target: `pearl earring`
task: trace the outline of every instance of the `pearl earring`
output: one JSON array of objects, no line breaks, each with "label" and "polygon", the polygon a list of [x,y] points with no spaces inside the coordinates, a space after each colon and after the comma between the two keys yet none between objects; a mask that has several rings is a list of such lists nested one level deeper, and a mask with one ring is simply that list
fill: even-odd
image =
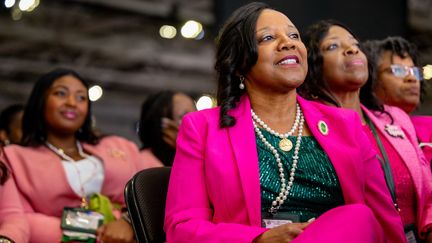
[{"label": "pearl earring", "polygon": [[240,75],[239,79],[240,79],[239,89],[240,88],[242,90],[246,89],[245,88],[244,81],[245,79],[243,75]]}]

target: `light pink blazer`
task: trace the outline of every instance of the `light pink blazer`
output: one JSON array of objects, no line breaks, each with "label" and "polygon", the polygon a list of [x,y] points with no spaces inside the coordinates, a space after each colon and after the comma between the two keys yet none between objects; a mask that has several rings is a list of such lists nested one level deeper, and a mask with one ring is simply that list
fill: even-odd
[{"label": "light pink blazer", "polygon": [[[411,120],[414,126],[416,131],[417,137],[420,141],[421,142],[432,144],[432,116],[411,116]],[[428,146],[424,146],[423,149],[422,149],[428,162],[431,163],[432,161],[432,147]]]},{"label": "light pink blazer", "polygon": [[163,167],[164,165],[153,153],[150,148],[148,148],[140,151],[140,155],[141,163],[143,163],[144,167],[143,169],[151,168],[156,167]]},{"label": "light pink blazer", "polygon": [[5,236],[9,238],[17,243],[24,243],[28,242],[29,236],[29,228],[18,194],[13,178],[9,177],[5,184],[0,186],[0,235]]},{"label": "light pink blazer", "polygon": [[390,136],[385,130],[385,125],[391,123],[390,117],[384,113],[372,112],[362,106],[364,112],[366,113],[373,123],[384,135],[397,152],[404,162],[411,175],[415,188],[417,199],[417,223],[420,233],[427,231],[426,225],[432,224],[432,177],[429,165],[426,161],[424,156],[418,145],[416,134],[410,118],[404,111],[396,107],[386,105],[385,109],[393,118],[393,124],[399,126],[406,136],[406,138],[394,137]]},{"label": "light pink blazer", "polygon": [[[265,231],[261,226],[261,202],[258,159],[255,135],[252,122],[248,96],[243,96],[235,109],[229,113],[238,120],[234,127],[219,129],[219,108],[204,110],[186,115],[182,122],[177,142],[176,155],[171,174],[166,207],[165,226],[168,242],[250,242]],[[314,136],[328,155],[336,171],[346,204],[360,203],[370,207],[382,227],[389,242],[404,242],[402,223],[392,203],[376,154],[362,129],[360,119],[354,112],[318,104],[298,97],[298,101],[304,113],[306,123]],[[318,121],[323,121],[328,125],[329,131],[328,135],[322,135],[318,129]],[[340,230],[336,224],[334,230]]]},{"label": "light pink blazer", "polygon": [[[60,242],[61,238],[60,219],[64,207],[79,207],[81,199],[71,188],[66,177],[60,158],[45,146],[40,146],[35,148],[10,145],[5,148],[17,187],[20,193],[25,212],[30,225],[30,242],[35,243]],[[96,156],[103,161],[105,176],[101,192],[103,194],[110,198],[112,202],[124,205],[124,198],[123,193],[126,182],[138,171],[139,164],[138,149],[135,144],[125,139],[114,136],[102,138],[99,144],[95,146],[87,144],[83,144],[84,150],[91,154]]]}]

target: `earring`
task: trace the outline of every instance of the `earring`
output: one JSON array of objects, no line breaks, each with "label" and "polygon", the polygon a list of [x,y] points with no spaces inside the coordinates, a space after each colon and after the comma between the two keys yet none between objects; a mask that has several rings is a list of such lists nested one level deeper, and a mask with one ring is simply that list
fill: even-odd
[{"label": "earring", "polygon": [[239,77],[240,81],[239,88],[242,90],[246,89],[245,88],[244,81],[245,79],[243,75],[240,75]]}]

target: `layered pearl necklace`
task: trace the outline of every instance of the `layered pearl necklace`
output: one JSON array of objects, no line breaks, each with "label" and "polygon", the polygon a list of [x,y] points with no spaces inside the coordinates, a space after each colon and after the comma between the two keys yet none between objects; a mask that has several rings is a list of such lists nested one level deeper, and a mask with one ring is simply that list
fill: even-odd
[{"label": "layered pearl necklace", "polygon": [[268,129],[264,128],[270,133],[277,136],[273,130],[271,129],[251,110],[252,114],[254,128],[256,133],[261,140],[270,150],[273,154],[276,160],[278,168],[281,186],[281,189],[278,196],[272,202],[271,208],[269,209],[269,213],[276,214],[278,210],[287,198],[289,193],[292,188],[298,161],[298,155],[301,143],[303,131],[304,121],[304,117],[300,108],[297,103],[297,108],[296,119],[298,119],[297,125],[292,125],[296,127],[286,134],[283,134],[288,141],[287,137],[295,132],[295,131],[298,126],[298,134],[292,158],[293,159],[292,164],[291,170],[290,170],[288,183],[287,185],[284,173],[283,164],[279,154],[276,148],[271,145],[263,135],[257,123],[262,127],[267,127]]},{"label": "layered pearl necklace", "polygon": [[279,148],[284,151],[286,152],[291,150],[293,146],[292,142],[288,139],[287,138],[293,134],[299,125],[300,119],[300,117],[302,113],[299,104],[296,104],[296,117],[292,127],[290,131],[284,134],[281,134],[273,130],[256,115],[252,109],[251,111],[253,120],[256,122],[263,128],[268,132],[282,139],[279,142]]},{"label": "layered pearl necklace", "polygon": [[[78,176],[81,194],[81,207],[84,208],[88,208],[88,203],[86,197],[86,193],[84,187],[84,185],[88,182],[86,181],[82,181],[80,170],[77,167],[75,163],[76,161],[71,157],[66,154],[65,154],[63,149],[58,148],[47,141],[45,141],[46,146],[64,160],[70,162],[72,162],[72,164]],[[90,155],[84,152],[81,143],[77,140],[76,144],[79,155],[84,158],[89,159]],[[89,178],[91,179],[97,171],[95,171]],[[97,165],[94,166],[97,168]]]}]

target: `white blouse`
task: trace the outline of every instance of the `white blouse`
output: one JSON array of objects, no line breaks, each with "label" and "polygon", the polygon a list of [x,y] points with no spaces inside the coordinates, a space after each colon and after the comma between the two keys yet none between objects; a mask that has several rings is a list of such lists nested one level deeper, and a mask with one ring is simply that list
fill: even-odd
[{"label": "white blouse", "polygon": [[71,162],[66,160],[62,160],[62,162],[66,175],[69,184],[74,192],[81,197],[87,197],[95,193],[100,193],[104,179],[104,171],[103,164],[101,160],[94,156],[91,156],[75,162]]}]

